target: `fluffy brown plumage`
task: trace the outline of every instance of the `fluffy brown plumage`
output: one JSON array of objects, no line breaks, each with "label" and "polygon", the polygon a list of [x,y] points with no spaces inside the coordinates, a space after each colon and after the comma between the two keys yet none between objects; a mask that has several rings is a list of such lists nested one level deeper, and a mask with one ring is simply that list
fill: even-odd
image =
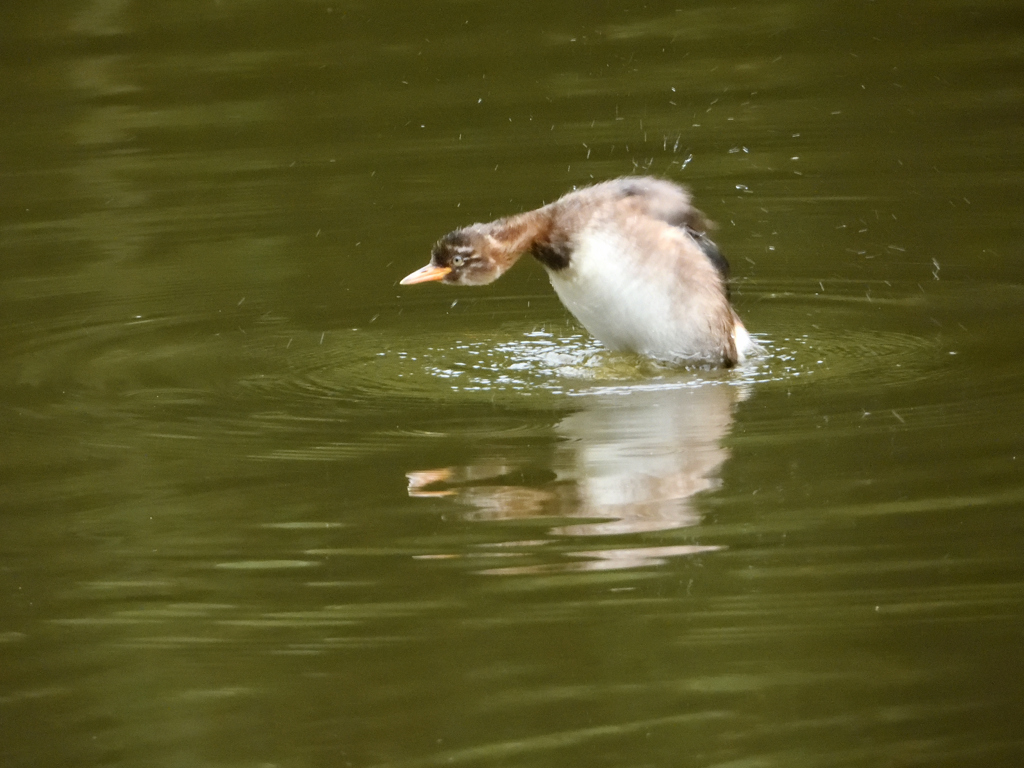
[{"label": "fluffy brown plumage", "polygon": [[702,362],[730,366],[742,361],[754,345],[728,299],[728,264],[706,233],[710,223],[692,204],[687,190],[671,182],[649,177],[624,177],[576,190],[541,208],[484,224],[474,224],[448,233],[435,245],[428,265],[402,279],[402,285],[431,281],[463,285],[484,285],[497,279],[525,253],[530,253],[543,265],[558,296],[580,323],[606,346],[670,362]]}]

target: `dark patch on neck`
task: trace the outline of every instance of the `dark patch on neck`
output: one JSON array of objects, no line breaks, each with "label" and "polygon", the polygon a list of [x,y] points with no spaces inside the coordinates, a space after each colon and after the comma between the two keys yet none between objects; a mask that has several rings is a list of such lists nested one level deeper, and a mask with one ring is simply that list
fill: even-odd
[{"label": "dark patch on neck", "polygon": [[563,228],[556,225],[549,212],[544,208],[537,212],[546,214],[537,223],[537,234],[527,249],[533,257],[549,270],[556,272],[564,270],[570,266],[573,248],[571,239]]},{"label": "dark patch on neck", "polygon": [[538,241],[528,250],[532,256],[554,272],[558,272],[568,267],[569,263],[572,259],[572,251],[569,247],[568,241],[553,242],[549,241]]}]

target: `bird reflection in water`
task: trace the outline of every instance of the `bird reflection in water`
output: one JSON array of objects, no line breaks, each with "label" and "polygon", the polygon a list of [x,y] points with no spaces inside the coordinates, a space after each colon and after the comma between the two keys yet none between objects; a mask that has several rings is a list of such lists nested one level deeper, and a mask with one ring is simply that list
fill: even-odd
[{"label": "bird reflection in water", "polygon": [[[528,471],[502,460],[481,461],[470,465],[407,472],[410,497],[447,497],[469,508],[466,519],[492,521],[548,518],[559,522],[549,530],[553,536],[606,536],[664,531],[697,525],[701,518],[692,501],[695,494],[718,487],[720,470],[730,453],[721,443],[731,427],[733,406],[744,396],[741,388],[720,381],[673,389],[627,389],[579,398],[586,407],[562,419],[554,429],[561,438],[546,474]],[[658,547],[591,549],[566,553],[572,560],[518,567],[490,569],[484,573],[532,573],[573,570],[607,570],[660,564],[666,558],[714,551],[722,547],[711,545],[679,545]],[[535,548],[537,541],[503,543],[503,553],[518,547]]]}]

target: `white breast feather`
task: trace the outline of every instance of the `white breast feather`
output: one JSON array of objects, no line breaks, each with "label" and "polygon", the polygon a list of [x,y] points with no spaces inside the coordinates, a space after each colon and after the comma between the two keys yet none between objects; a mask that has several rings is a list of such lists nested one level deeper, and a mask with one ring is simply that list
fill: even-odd
[{"label": "white breast feather", "polygon": [[690,306],[680,303],[681,290],[675,281],[677,272],[664,264],[648,263],[630,256],[631,244],[612,232],[586,232],[578,240],[570,266],[562,271],[549,271],[550,280],[558,296],[569,310],[596,338],[612,349],[634,351],[657,358],[674,359],[706,355],[714,350],[708,338],[708,326],[700,306]]}]

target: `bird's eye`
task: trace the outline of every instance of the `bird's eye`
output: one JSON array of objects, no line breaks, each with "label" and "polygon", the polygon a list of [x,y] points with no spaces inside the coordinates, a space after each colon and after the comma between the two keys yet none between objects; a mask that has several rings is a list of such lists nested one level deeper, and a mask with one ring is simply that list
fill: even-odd
[{"label": "bird's eye", "polygon": [[456,255],[451,258],[451,263],[453,267],[462,267],[465,262],[465,258],[460,255]]}]

